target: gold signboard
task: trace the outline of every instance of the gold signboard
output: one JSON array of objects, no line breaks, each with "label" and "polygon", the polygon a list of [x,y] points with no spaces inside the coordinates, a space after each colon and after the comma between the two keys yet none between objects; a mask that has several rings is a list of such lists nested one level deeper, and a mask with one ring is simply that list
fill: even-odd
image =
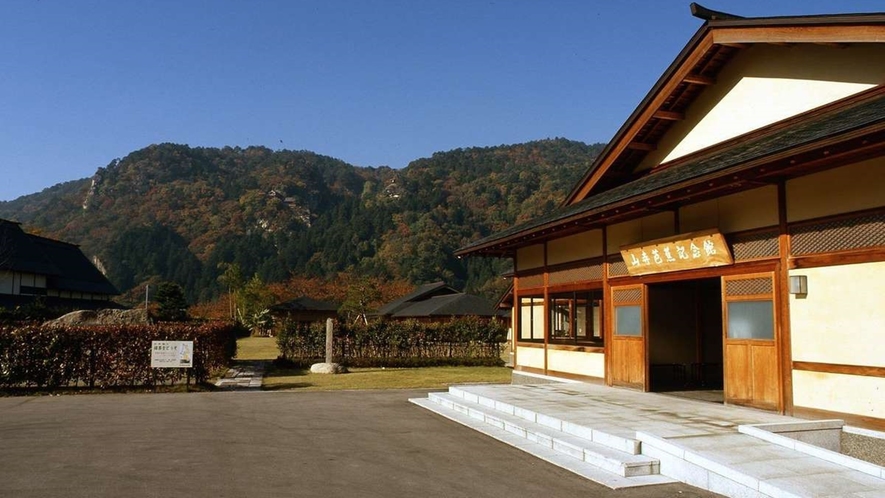
[{"label": "gold signboard", "polygon": [[729,265],[733,264],[733,259],[725,240],[722,234],[714,230],[679,235],[674,237],[646,242],[641,244],[622,247],[620,251],[631,276]]}]

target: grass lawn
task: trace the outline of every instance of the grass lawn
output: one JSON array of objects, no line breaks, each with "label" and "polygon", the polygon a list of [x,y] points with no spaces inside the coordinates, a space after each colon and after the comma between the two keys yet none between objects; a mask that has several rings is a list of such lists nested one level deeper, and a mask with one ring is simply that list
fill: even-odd
[{"label": "grass lawn", "polygon": [[271,361],[275,359],[279,356],[279,350],[276,342],[276,338],[268,337],[245,337],[237,340],[237,351],[236,360],[267,360]]},{"label": "grass lawn", "polygon": [[445,388],[452,384],[479,383],[488,383],[509,384],[511,380],[511,369],[504,367],[427,367],[405,369],[353,368],[349,373],[336,375],[322,374],[311,374],[309,370],[273,369],[266,373],[263,384],[263,389],[272,390],[295,389],[309,391],[333,390],[386,389],[430,388]]}]

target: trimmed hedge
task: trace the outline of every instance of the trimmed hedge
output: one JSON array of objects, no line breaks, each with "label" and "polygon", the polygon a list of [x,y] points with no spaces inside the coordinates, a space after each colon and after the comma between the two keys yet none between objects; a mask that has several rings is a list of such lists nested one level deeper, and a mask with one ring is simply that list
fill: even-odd
[{"label": "trimmed hedge", "polygon": [[[337,362],[356,367],[372,367],[376,366],[403,367],[454,365],[501,365],[501,346],[506,340],[506,328],[500,322],[468,317],[441,323],[426,323],[415,321],[378,321],[367,324],[346,325],[336,321],[334,331],[335,339],[333,356]],[[296,323],[285,326],[277,336],[282,361],[290,364],[305,365],[325,357],[325,323],[308,324]]]},{"label": "trimmed hedge", "polygon": [[194,341],[194,363],[190,373],[195,382],[205,382],[212,372],[227,365],[236,352],[236,325],[227,323],[190,324],[186,323],[166,323],[155,325],[86,326],[33,325],[0,327],[0,388],[82,386],[104,388],[122,386],[150,386],[178,381],[185,378],[185,369],[154,369],[150,367],[151,342],[155,340],[179,340]]}]

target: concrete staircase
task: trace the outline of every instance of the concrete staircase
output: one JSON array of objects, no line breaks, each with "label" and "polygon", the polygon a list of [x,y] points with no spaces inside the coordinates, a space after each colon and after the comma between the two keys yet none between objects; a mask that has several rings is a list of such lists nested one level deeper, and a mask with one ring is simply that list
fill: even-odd
[{"label": "concrete staircase", "polygon": [[410,399],[411,402],[534,455],[586,478],[614,489],[677,482],[660,474],[659,460],[640,454],[641,444],[638,440],[615,435],[475,394],[461,388],[452,386],[447,393],[430,393],[428,398]]},{"label": "concrete staircase", "polygon": [[[801,420],[760,411],[586,384],[550,384],[546,385],[452,386],[447,393],[431,393],[428,397],[409,401],[612,489],[681,482],[730,497],[751,498],[885,498],[885,468],[860,461],[819,446],[828,439],[837,438],[844,422]],[[885,433],[876,435],[885,443]]]}]

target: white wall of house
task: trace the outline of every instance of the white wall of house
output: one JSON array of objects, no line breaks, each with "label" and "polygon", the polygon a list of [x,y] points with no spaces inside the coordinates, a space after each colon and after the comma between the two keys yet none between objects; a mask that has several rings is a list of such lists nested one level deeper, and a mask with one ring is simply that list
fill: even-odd
[{"label": "white wall of house", "polygon": [[516,270],[519,271],[530,269],[540,268],[544,266],[544,244],[538,244],[522,248],[517,250],[516,265]]},{"label": "white wall of house", "polygon": [[622,246],[634,244],[641,242],[667,237],[675,235],[675,218],[672,212],[662,212],[642,218],[608,226],[607,231],[607,254],[618,254]]},{"label": "white wall of house", "polygon": [[[791,270],[790,275],[805,275],[808,281],[808,292],[806,296],[790,296],[790,309],[792,356],[793,361],[869,367],[885,367],[885,301],[880,291],[882,282],[885,278],[885,262],[878,262]],[[885,378],[795,370],[793,374],[794,406],[885,418],[885,404],[881,403],[885,387]]]},{"label": "white wall of house", "polygon": [[885,156],[874,159],[798,178],[788,181],[786,187],[788,221],[793,222],[885,206]]},{"label": "white wall of house", "polygon": [[544,349],[539,347],[529,347],[517,346],[516,351],[516,365],[539,369],[544,369]]},{"label": "white wall of house", "polygon": [[604,353],[599,353],[559,350],[555,349],[548,349],[547,352],[548,369],[558,372],[575,374],[585,376],[603,378],[605,374]]},{"label": "white wall of house", "polygon": [[673,160],[726,140],[874,87],[885,81],[885,64],[871,64],[870,61],[885,60],[885,44],[855,44],[843,48],[808,44],[789,46],[763,45],[759,44],[741,51],[718,75],[716,83],[705,90],[686,112],[685,119],[675,124],[653,152],[649,154],[637,169],[642,170]]},{"label": "white wall of house", "polygon": [[602,245],[602,230],[591,230],[582,233],[549,241],[547,250],[548,254],[548,264],[553,265],[603,256]]},{"label": "white wall of house", "polygon": [[691,232],[707,229],[716,228],[723,233],[730,233],[778,225],[778,213],[777,190],[776,186],[767,186],[722,197],[682,207],[679,211],[681,232]]}]

